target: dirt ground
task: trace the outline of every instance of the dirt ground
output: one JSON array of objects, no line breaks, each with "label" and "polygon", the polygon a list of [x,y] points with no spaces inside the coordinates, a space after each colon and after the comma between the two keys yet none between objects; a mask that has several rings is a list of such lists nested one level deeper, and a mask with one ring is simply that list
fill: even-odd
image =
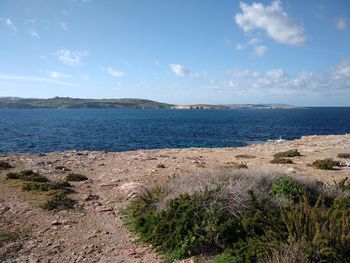
[{"label": "dirt ground", "polygon": [[[116,153],[108,152],[79,152],[75,151],[41,154],[10,154],[0,155],[0,160],[7,161],[15,168],[7,170],[0,170],[0,230],[15,233],[17,237],[13,240],[0,244],[0,254],[6,262],[150,262],[163,262],[150,247],[136,243],[136,237],[128,232],[123,225],[119,209],[125,205],[126,200],[120,197],[120,186],[128,182],[139,182],[146,186],[155,183],[159,184],[171,176],[189,173],[199,168],[215,169],[235,163],[246,162],[249,169],[269,169],[292,175],[296,174],[306,176],[328,183],[350,176],[350,159],[337,159],[337,153],[350,153],[350,134],[339,136],[310,136],[292,141],[266,143],[237,148],[217,148],[213,149],[203,148],[144,150]],[[64,178],[68,172],[54,169],[58,166],[65,166],[75,173],[86,175],[90,180],[73,183],[75,191],[70,197],[78,201],[78,208],[69,211],[51,212],[41,209],[38,201],[33,194],[22,191],[20,187],[8,183],[5,178],[7,173],[29,169],[36,171],[52,180],[59,180]],[[274,153],[289,149],[298,149],[303,156],[293,158],[294,164],[270,164]],[[310,165],[315,159],[331,158],[342,161],[344,165],[341,169],[328,171],[318,170]],[[236,158],[240,154],[252,155],[257,158]]]}]

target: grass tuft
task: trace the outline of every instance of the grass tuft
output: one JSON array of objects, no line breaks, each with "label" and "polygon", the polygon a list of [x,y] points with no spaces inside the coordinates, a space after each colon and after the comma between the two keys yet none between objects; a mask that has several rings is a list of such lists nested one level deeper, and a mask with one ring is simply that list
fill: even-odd
[{"label": "grass tuft", "polygon": [[317,160],[313,162],[313,166],[317,169],[328,170],[334,170],[335,165],[336,166],[338,166],[341,164],[337,161],[334,161],[334,160],[330,158],[325,158],[327,159],[323,159]]},{"label": "grass tuft", "polygon": [[270,163],[275,164],[293,164],[294,162],[290,159],[279,157],[275,157],[274,159],[270,161]]},{"label": "grass tuft", "polygon": [[9,169],[14,167],[12,166],[7,162],[3,161],[2,161],[0,161],[0,170],[4,170]]},{"label": "grass tuft", "polygon": [[67,197],[67,193],[64,191],[59,191],[56,193],[48,200],[42,205],[42,208],[46,210],[58,210],[58,211],[62,210],[73,209],[75,204],[76,204],[76,201],[71,199]]},{"label": "grass tuft", "polygon": [[274,157],[294,157],[301,156],[300,152],[296,149],[292,149],[292,150],[285,151],[283,152],[279,152],[275,154],[274,153]]},{"label": "grass tuft", "polygon": [[31,170],[23,170],[23,171],[16,173],[8,173],[7,175],[7,179],[11,179],[28,181],[39,182],[47,182],[49,181],[46,177],[39,174]]},{"label": "grass tuft", "polygon": [[65,181],[70,181],[75,182],[88,180],[89,179],[85,176],[80,174],[73,173],[71,173],[67,175],[65,179],[67,180]]},{"label": "grass tuft", "polygon": [[350,159],[350,153],[340,153],[336,156],[339,158]]}]

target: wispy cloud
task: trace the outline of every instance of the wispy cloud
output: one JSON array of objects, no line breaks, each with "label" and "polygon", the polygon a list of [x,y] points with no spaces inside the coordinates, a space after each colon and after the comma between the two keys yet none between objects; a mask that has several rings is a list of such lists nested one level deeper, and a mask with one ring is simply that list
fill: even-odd
[{"label": "wispy cloud", "polygon": [[55,71],[46,71],[49,76],[50,77],[54,79],[67,78],[73,78],[72,76],[61,72]]},{"label": "wispy cloud", "polygon": [[2,78],[2,80],[21,81],[32,82],[45,83],[64,86],[81,87],[85,87],[77,83],[68,82],[55,80],[53,79],[38,77],[34,76],[30,76],[12,75],[0,75],[0,81]]},{"label": "wispy cloud", "polygon": [[336,28],[336,29],[341,30],[346,30],[347,28],[347,18],[343,17],[339,17],[334,20],[334,24]]},{"label": "wispy cloud", "polygon": [[270,38],[280,43],[291,45],[300,45],[306,43],[306,38],[303,31],[303,27],[292,20],[287,13],[283,10],[282,5],[280,0],[274,0],[271,4],[265,6],[261,3],[257,3],[255,2],[250,5],[243,2],[240,3],[240,7],[242,12],[235,15],[235,20],[239,27],[240,27],[246,32],[257,30],[259,29],[265,31]]},{"label": "wispy cloud", "polygon": [[40,37],[40,36],[36,30],[34,29],[30,29],[29,32],[30,35],[35,38],[39,39]]},{"label": "wispy cloud", "polygon": [[183,77],[198,78],[202,77],[206,77],[207,75],[208,74],[204,71],[205,72],[193,72],[182,65],[178,64],[169,64],[169,66],[171,70],[176,76]]},{"label": "wispy cloud", "polygon": [[59,60],[65,64],[70,66],[74,66],[81,65],[82,63],[82,58],[88,56],[89,53],[86,51],[82,51],[78,52],[72,51],[68,49],[63,49],[56,51],[54,54]]},{"label": "wispy cloud", "polygon": [[65,31],[69,29],[68,26],[68,24],[64,22],[58,22],[59,27],[63,30],[65,30]]},{"label": "wispy cloud", "polygon": [[260,45],[258,46],[256,46],[252,49],[254,50],[253,54],[256,56],[261,57],[265,55],[267,53],[268,49],[266,46]]},{"label": "wispy cloud", "polygon": [[126,74],[122,72],[114,69],[112,67],[108,67],[107,70],[107,71],[111,76],[116,77],[121,77],[125,75]]},{"label": "wispy cloud", "polygon": [[5,21],[5,25],[12,29],[12,30],[17,31],[17,27],[15,26],[13,22],[10,18],[7,18],[3,21]]}]

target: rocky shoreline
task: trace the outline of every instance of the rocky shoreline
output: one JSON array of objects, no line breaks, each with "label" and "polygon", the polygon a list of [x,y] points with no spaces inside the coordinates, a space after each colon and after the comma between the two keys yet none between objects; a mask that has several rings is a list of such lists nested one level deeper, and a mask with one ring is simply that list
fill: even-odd
[{"label": "rocky shoreline", "polygon": [[[119,211],[127,202],[123,196],[123,185],[133,182],[142,185],[160,184],[171,176],[185,174],[204,169],[235,169],[235,165],[243,163],[250,169],[261,169],[293,175],[296,174],[309,177],[327,183],[350,176],[350,159],[341,160],[343,164],[340,169],[327,171],[315,169],[311,164],[317,159],[332,158],[338,160],[337,155],[341,153],[350,153],[350,135],[331,135],[327,136],[306,136],[297,140],[280,142],[270,142],[235,148],[199,148],[148,150],[112,153],[104,152],[85,152],[72,151],[42,154],[0,154],[0,161],[6,161],[15,168],[0,171],[0,229],[20,233],[20,238],[4,243],[0,247],[0,254],[5,262],[162,262],[151,247],[134,243],[136,238],[125,229]],[[54,181],[62,179],[70,172],[86,175],[89,180],[74,183],[74,193],[70,194],[71,198],[77,201],[77,209],[57,212],[48,212],[39,207],[38,200],[29,193],[23,192],[18,186],[8,183],[5,177],[8,172],[16,172],[29,169],[37,172]],[[297,148],[303,156],[293,158],[295,164],[270,164],[274,153]]]}]

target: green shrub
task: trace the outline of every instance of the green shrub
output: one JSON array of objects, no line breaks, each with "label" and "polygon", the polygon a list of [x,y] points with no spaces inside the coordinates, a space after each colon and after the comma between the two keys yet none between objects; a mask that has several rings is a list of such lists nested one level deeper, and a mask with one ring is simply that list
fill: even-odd
[{"label": "green shrub", "polygon": [[7,179],[14,179],[27,181],[40,182],[48,182],[49,180],[45,177],[31,170],[23,170],[23,171],[16,173],[8,173],[7,175]]},{"label": "green shrub", "polygon": [[279,178],[272,184],[271,189],[273,195],[277,196],[281,196],[294,199],[306,193],[306,189],[305,186],[300,185],[294,182],[291,176],[284,176]]},{"label": "green shrub", "polygon": [[22,190],[27,191],[37,191],[46,192],[52,190],[63,190],[69,192],[69,188],[67,188],[71,186],[68,182],[64,181],[66,182],[49,182],[43,183],[31,182],[26,184],[22,186]]},{"label": "green shrub", "polygon": [[256,156],[247,154],[241,154],[234,156],[237,158],[248,158],[246,159],[256,158]]},{"label": "green shrub", "polygon": [[294,150],[290,150],[283,152],[281,152],[274,154],[274,157],[292,157],[301,156],[300,152],[296,149],[292,149]]},{"label": "green shrub", "polygon": [[66,181],[70,181],[75,182],[88,180],[89,179],[85,176],[80,174],[73,173],[71,173],[66,176]]},{"label": "green shrub", "polygon": [[334,161],[334,160],[330,158],[325,158],[327,159],[317,160],[313,162],[313,166],[318,169],[327,170],[333,170],[334,168],[334,166],[338,166],[341,164],[337,161]]},{"label": "green shrub", "polygon": [[350,153],[340,153],[336,156],[339,158],[341,158],[350,159]]},{"label": "green shrub", "polygon": [[7,162],[3,161],[2,161],[0,161],[0,170],[4,170],[9,169],[14,167],[12,166]]},{"label": "green shrub", "polygon": [[294,162],[290,159],[278,157],[276,157],[271,161],[270,162],[270,163],[275,164],[293,164]]},{"label": "green shrub", "polygon": [[76,201],[73,200],[67,197],[67,193],[64,191],[59,191],[53,195],[49,200],[44,203],[42,207],[47,210],[63,210],[70,209],[74,208]]},{"label": "green shrub", "polygon": [[[131,221],[131,229],[140,235],[142,241],[152,244],[156,249],[166,256],[168,260],[178,259],[211,251],[219,251],[231,243],[238,239],[241,234],[237,222],[226,213],[221,202],[209,202],[213,195],[214,191],[206,191],[200,194],[188,195],[183,195],[170,201],[165,209],[161,211],[154,210],[150,210],[146,212],[134,211],[135,205],[134,204],[129,207],[132,212],[128,216]],[[144,208],[151,205],[144,206],[144,204],[140,206]],[[143,199],[137,202],[145,202]],[[136,207],[140,207],[139,203]]]}]

